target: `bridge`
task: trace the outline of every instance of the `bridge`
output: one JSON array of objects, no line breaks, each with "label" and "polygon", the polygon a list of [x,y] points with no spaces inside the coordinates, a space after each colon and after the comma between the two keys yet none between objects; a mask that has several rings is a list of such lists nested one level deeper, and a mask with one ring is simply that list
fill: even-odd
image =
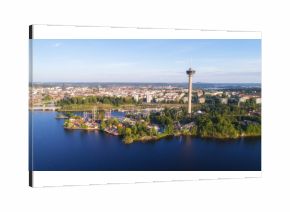
[{"label": "bridge", "polygon": [[36,111],[57,111],[55,110],[60,109],[60,107],[54,106],[33,106],[29,108],[31,109],[29,110]]}]

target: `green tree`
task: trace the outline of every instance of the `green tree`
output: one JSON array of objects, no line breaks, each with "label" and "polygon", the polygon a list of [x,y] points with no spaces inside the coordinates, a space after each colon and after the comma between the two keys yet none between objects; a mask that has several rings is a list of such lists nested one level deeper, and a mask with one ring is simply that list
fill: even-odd
[{"label": "green tree", "polygon": [[197,125],[196,127],[195,125],[191,127],[190,132],[191,135],[197,135]]},{"label": "green tree", "polygon": [[127,127],[126,126],[125,132],[125,136],[131,137],[132,132],[131,128]]},{"label": "green tree", "polygon": [[103,120],[105,117],[105,111],[101,110],[102,111],[98,111],[98,118],[99,120]]},{"label": "green tree", "polygon": [[117,126],[118,133],[119,135],[123,135],[123,127],[121,126]]},{"label": "green tree", "polygon": [[247,125],[246,130],[246,134],[250,136],[260,136],[261,134],[261,125],[259,124],[255,124],[251,123]]},{"label": "green tree", "polygon": [[166,125],[165,129],[165,133],[169,134],[173,134],[173,129],[174,131],[173,125],[174,124],[170,123]]},{"label": "green tree", "polygon": [[111,104],[111,101],[107,98],[106,97],[103,101],[104,104]]},{"label": "green tree", "polygon": [[119,122],[117,118],[115,118],[112,120],[112,124],[116,126],[120,123]]},{"label": "green tree", "polygon": [[103,120],[102,122],[101,120],[100,128],[101,130],[105,130],[105,129],[107,126],[106,122]]},{"label": "green tree", "polygon": [[132,133],[134,136],[137,135],[138,131],[137,127],[135,126],[137,125],[134,125],[130,128],[132,129]]},{"label": "green tree", "polygon": [[52,100],[53,99],[50,95],[46,95],[42,98],[44,99],[42,100],[47,102]]},{"label": "green tree", "polygon": [[151,127],[150,134],[152,136],[156,136],[158,132],[157,131],[155,127],[153,127],[152,129]]}]

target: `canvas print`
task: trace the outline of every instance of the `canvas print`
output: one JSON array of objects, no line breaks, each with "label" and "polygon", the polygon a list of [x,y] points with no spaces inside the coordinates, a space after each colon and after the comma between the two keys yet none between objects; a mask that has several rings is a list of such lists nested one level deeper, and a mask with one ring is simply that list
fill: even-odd
[{"label": "canvas print", "polygon": [[32,61],[29,108],[30,118],[30,171],[261,171],[261,39],[33,39],[31,44],[32,52]]}]

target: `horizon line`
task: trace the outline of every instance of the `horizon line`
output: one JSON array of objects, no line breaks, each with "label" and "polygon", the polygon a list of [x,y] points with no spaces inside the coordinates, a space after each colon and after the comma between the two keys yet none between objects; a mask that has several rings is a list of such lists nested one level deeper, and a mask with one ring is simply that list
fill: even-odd
[{"label": "horizon line", "polygon": [[[88,82],[78,81],[73,82],[59,81],[53,81],[43,82],[37,81],[39,82],[28,82],[31,83],[124,83],[122,84],[129,83],[140,83],[153,84],[186,84],[189,82],[108,82],[96,82],[98,81],[92,82]],[[263,84],[260,82],[194,82],[191,84]]]}]

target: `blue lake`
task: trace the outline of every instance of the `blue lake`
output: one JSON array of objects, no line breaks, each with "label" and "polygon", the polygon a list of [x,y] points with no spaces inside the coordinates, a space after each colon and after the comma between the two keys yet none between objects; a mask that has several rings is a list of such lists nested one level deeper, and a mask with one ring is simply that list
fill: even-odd
[{"label": "blue lake", "polygon": [[[32,130],[31,137],[31,142],[33,155],[30,155],[30,170],[39,171],[108,171],[112,170],[117,171],[202,171],[257,171],[261,170],[261,138],[252,138],[222,141],[213,139],[205,139],[189,137],[174,137],[148,143],[137,142],[128,145],[124,144],[119,137],[96,131],[66,130],[63,127],[63,119],[55,119],[57,112],[47,112],[35,111],[31,113],[32,121],[30,125]],[[112,112],[116,116],[123,116],[120,113]]]}]

